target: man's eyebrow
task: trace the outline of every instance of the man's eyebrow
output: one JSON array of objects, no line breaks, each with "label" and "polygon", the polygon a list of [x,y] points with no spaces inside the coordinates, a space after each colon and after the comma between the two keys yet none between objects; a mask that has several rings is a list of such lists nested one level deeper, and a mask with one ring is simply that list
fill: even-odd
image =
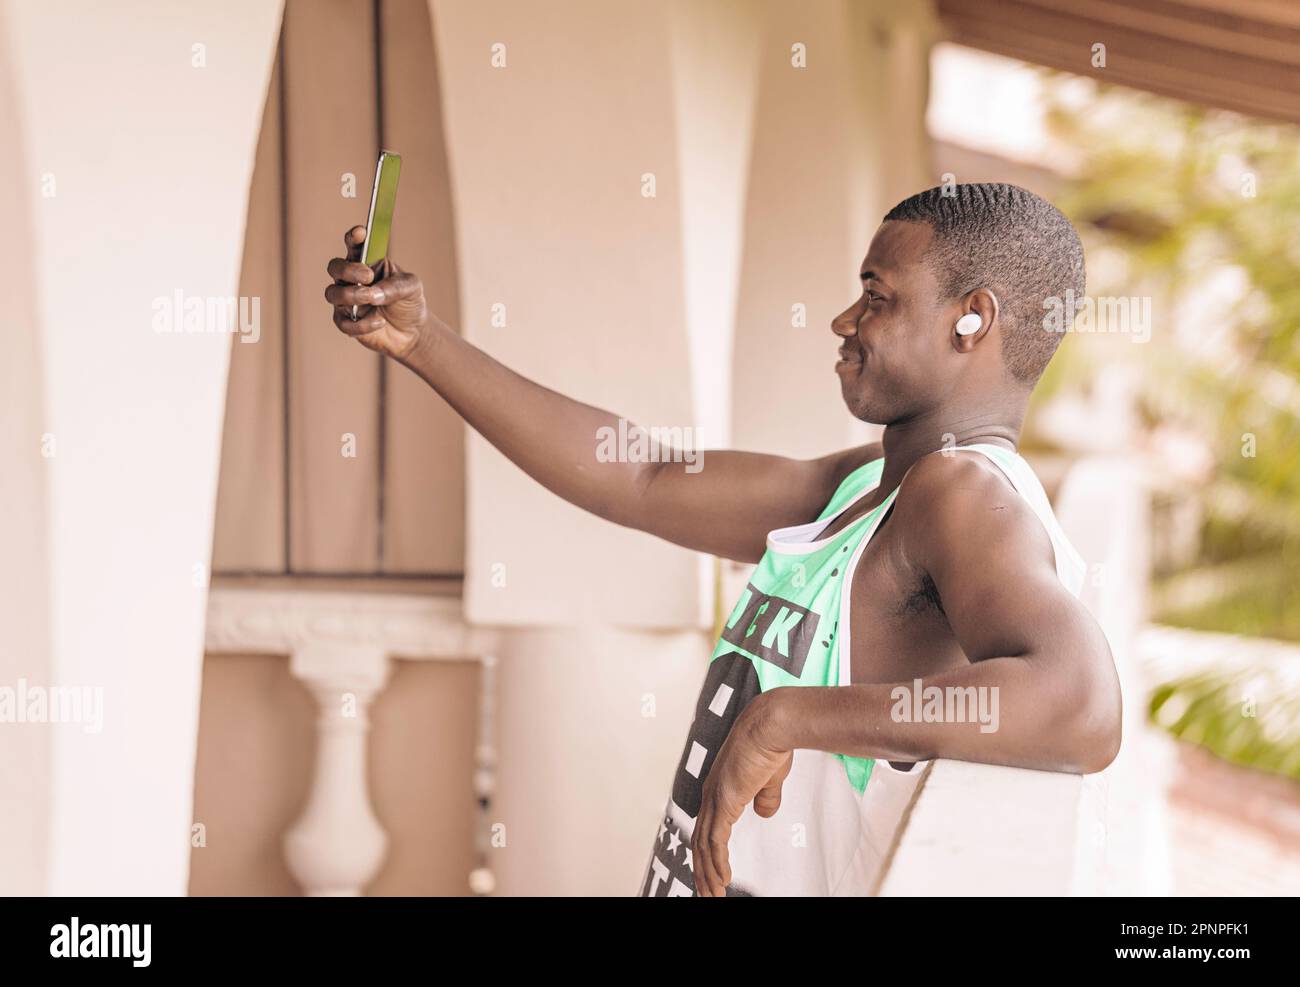
[{"label": "man's eyebrow", "polygon": [[860,279],[864,281],[870,280],[874,280],[884,285],[886,284],[880,276],[878,272],[869,269],[861,272],[860,275]]}]

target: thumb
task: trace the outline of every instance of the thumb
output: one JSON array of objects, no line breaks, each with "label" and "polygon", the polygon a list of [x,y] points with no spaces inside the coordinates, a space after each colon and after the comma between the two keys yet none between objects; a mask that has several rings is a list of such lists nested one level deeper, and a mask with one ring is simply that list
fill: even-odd
[{"label": "thumb", "polygon": [[793,752],[787,752],[782,762],[754,798],[753,803],[755,812],[759,817],[768,818],[774,815],[779,808],[781,803],[783,783],[792,768]]}]

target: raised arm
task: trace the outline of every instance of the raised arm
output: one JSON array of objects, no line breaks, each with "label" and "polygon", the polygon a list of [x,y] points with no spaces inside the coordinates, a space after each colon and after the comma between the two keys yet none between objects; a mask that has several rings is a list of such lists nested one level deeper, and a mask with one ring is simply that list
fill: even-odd
[{"label": "raised arm", "polygon": [[[325,290],[338,328],[367,347],[398,360],[426,381],[465,421],[531,477],[562,498],[602,518],[654,534],[682,546],[741,561],[756,562],[763,554],[767,530],[814,519],[842,478],[873,454],[866,447],[808,461],[745,452],[705,451],[698,471],[688,472],[682,461],[604,462],[596,454],[605,429],[619,430],[619,416],[571,399],[519,375],[468,342],[428,312],[420,279],[390,263],[381,281],[372,284],[375,272],[357,260],[365,227],[355,227],[344,237],[349,256],[332,260],[327,269],[334,282]],[[360,305],[357,321],[351,320],[352,305]]]}]

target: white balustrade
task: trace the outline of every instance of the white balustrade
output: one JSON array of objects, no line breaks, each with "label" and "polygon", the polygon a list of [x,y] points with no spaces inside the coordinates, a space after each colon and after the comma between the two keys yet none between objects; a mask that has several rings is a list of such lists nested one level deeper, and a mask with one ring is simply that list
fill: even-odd
[{"label": "white balustrade", "polygon": [[[237,589],[217,587],[210,592],[205,646],[208,654],[283,654],[289,656],[291,673],[305,684],[318,704],[316,760],[306,809],[284,838],[288,868],[307,894],[315,896],[359,895],[381,870],[388,839],[370,804],[367,775],[370,704],[387,684],[392,660],[480,660],[484,666],[474,796],[490,798],[495,757],[492,742],[491,695],[494,636],[464,624],[458,599],[384,594]],[[466,878],[477,893],[489,893],[494,883],[481,850],[477,868]],[[466,792],[466,812],[475,809],[471,794]]]}]

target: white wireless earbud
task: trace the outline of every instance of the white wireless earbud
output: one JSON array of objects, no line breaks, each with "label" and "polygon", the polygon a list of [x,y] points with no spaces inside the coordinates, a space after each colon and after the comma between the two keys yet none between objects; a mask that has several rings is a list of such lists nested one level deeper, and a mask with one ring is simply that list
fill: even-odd
[{"label": "white wireless earbud", "polygon": [[955,325],[955,329],[958,335],[964,336],[973,334],[979,331],[982,327],[982,321],[980,316],[976,313],[970,312],[959,318]]}]

